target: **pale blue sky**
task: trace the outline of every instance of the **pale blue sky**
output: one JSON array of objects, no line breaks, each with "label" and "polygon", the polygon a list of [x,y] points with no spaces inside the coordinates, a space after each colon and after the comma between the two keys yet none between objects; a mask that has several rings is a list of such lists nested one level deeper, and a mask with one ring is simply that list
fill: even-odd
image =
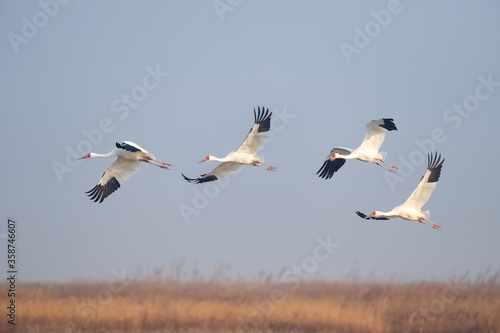
[{"label": "pale blue sky", "polygon": [[[499,201],[498,109],[500,105],[500,4],[495,1],[226,1],[70,1],[66,4],[44,0],[0,3],[0,76],[2,149],[0,207],[0,233],[5,235],[8,216],[18,220],[18,271],[24,281],[66,281],[76,278],[110,278],[112,270],[132,272],[170,266],[179,259],[209,275],[217,265],[229,265],[234,275],[247,277],[302,265],[313,255],[319,238],[329,238],[340,245],[326,260],[320,261],[310,274],[339,279],[356,266],[365,275],[374,270],[378,276],[412,279],[449,277],[453,272],[499,270],[500,232],[496,209]],[[116,141],[132,140],[174,167],[169,172],[143,164],[138,173],[101,204],[93,204],[84,193],[94,187],[112,159],[66,162],[67,149],[87,152],[85,131],[93,133],[92,152],[105,153],[112,149]],[[238,147],[253,123],[253,108],[264,105],[272,110],[271,137],[262,153],[268,163],[277,167],[277,173],[247,166],[227,181],[198,186],[185,182],[180,173],[193,177],[209,171],[218,163],[195,164],[208,154],[222,157]],[[315,175],[332,146],[357,147],[361,142],[366,122],[383,117],[394,118],[399,131],[388,133],[381,150],[388,152],[387,161],[402,166],[399,178],[390,178],[382,168],[351,160],[329,181]],[[446,157],[440,181],[425,209],[431,210],[431,221],[442,226],[442,232],[407,220],[363,222],[354,212],[388,211],[405,200],[426,170],[419,158],[432,147]],[[358,50],[346,57],[340,46],[348,44]],[[197,212],[186,218],[180,211],[188,206]],[[57,176],[53,165],[66,165],[66,171]],[[2,245],[1,266],[7,263]],[[198,193],[207,193],[212,198],[200,199]]]}]

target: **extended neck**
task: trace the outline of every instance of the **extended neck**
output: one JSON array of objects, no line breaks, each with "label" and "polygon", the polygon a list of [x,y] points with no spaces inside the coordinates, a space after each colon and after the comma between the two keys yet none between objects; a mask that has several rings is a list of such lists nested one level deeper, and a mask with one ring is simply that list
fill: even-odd
[{"label": "extended neck", "polygon": [[352,154],[348,155],[340,155],[337,157],[342,158],[347,160],[350,159],[356,159],[357,157],[356,155]]},{"label": "extended neck", "polygon": [[230,160],[229,159],[228,156],[224,157],[225,158],[220,158],[213,156],[210,155],[209,158],[210,162],[211,161],[226,162]]},{"label": "extended neck", "polygon": [[116,156],[116,154],[114,150],[113,151],[103,154],[94,153],[90,153],[90,158],[105,158],[109,157]]},{"label": "extended neck", "polygon": [[377,217],[383,217],[389,219],[391,219],[396,218],[394,217],[398,215],[394,210],[392,210],[388,212],[375,211]]}]

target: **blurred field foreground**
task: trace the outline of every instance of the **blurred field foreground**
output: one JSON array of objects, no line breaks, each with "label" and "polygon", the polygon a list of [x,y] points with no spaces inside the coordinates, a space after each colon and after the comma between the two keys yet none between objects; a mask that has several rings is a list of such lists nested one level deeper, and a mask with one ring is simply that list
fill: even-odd
[{"label": "blurred field foreground", "polygon": [[[4,314],[0,326],[0,331],[5,332],[340,332],[392,332],[396,333],[415,332],[500,332],[500,282],[496,273],[493,277],[470,280],[462,279],[438,282],[414,282],[410,283],[345,281],[341,282],[322,281],[306,282],[274,283],[272,278],[258,278],[251,282],[232,279],[215,279],[205,280],[194,278],[187,281],[172,278],[158,277],[91,282],[82,281],[67,283],[20,284],[16,298],[17,316],[15,329],[8,323]],[[7,303],[6,295],[1,294],[2,305]],[[6,290],[6,284],[0,284],[2,290]]]}]

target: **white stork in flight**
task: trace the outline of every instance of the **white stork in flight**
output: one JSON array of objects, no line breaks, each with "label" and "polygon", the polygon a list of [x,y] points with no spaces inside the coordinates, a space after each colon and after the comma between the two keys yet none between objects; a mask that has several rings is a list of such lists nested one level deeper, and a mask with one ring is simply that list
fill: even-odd
[{"label": "white stork in flight", "polygon": [[429,211],[421,211],[422,208],[428,200],[436,186],[439,179],[444,159],[441,160],[441,155],[437,156],[437,151],[433,157],[431,153],[428,156],[428,165],[427,170],[414,191],[404,203],[387,212],[375,211],[368,216],[358,211],[357,210],[357,215],[365,219],[386,220],[400,218],[410,221],[416,221],[430,226],[435,229],[440,229],[440,226],[429,221],[430,213]]},{"label": "white stork in flight", "polygon": [[116,147],[111,152],[104,154],[90,153],[78,159],[95,158],[104,158],[117,156],[115,162],[108,167],[98,184],[94,188],[87,192],[92,201],[101,203],[103,200],[115,191],[121,186],[120,184],[129,179],[138,169],[140,162],[145,162],[166,170],[171,165],[167,163],[157,161],[155,156],[139,146],[139,145],[129,141],[125,141],[122,143],[116,143]]},{"label": "white stork in flight", "polygon": [[253,126],[244,141],[236,151],[229,153],[225,158],[219,158],[209,155],[197,163],[209,161],[217,161],[222,163],[210,172],[202,175],[198,178],[193,179],[186,177],[183,173],[182,175],[186,181],[196,184],[213,181],[225,176],[231,172],[236,170],[243,164],[251,165],[263,168],[269,171],[275,171],[275,167],[263,163],[262,158],[256,155],[258,150],[260,149],[270,129],[270,125],[272,112],[267,109],[258,107],[258,112],[256,113],[254,108],[254,116],[255,122]]},{"label": "white stork in flight", "polygon": [[[389,118],[381,118],[383,119],[374,120],[367,123],[363,142],[358,148],[354,149],[338,147],[332,149],[322,166],[318,171],[319,177],[326,179],[330,179],[344,164],[346,159],[357,159],[361,161],[373,163],[382,167],[391,172],[395,172],[395,169],[399,169],[383,160],[387,154],[383,152],[379,152],[379,149],[383,142],[387,131],[397,130],[394,120]],[[381,162],[391,167],[392,169],[386,167],[378,162]]]}]

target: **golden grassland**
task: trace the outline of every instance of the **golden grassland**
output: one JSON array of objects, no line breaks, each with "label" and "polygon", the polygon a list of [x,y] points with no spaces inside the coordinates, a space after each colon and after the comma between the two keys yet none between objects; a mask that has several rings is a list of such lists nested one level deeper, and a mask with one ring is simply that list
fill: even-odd
[{"label": "golden grassland", "polygon": [[[232,279],[191,279],[187,282],[172,278],[158,277],[138,279],[86,282],[26,284],[21,283],[17,286],[16,303],[16,328],[7,323],[8,318],[4,313],[0,326],[0,332],[181,332],[368,332],[372,333],[385,332],[403,333],[408,332],[500,332],[500,285],[497,272],[492,278],[469,281],[453,279],[449,281],[400,283],[394,282],[324,281],[277,283],[270,279],[257,279],[253,281],[243,281]],[[0,300],[6,314],[7,296],[3,292]],[[0,284],[1,290],[8,290],[7,285]]]}]

